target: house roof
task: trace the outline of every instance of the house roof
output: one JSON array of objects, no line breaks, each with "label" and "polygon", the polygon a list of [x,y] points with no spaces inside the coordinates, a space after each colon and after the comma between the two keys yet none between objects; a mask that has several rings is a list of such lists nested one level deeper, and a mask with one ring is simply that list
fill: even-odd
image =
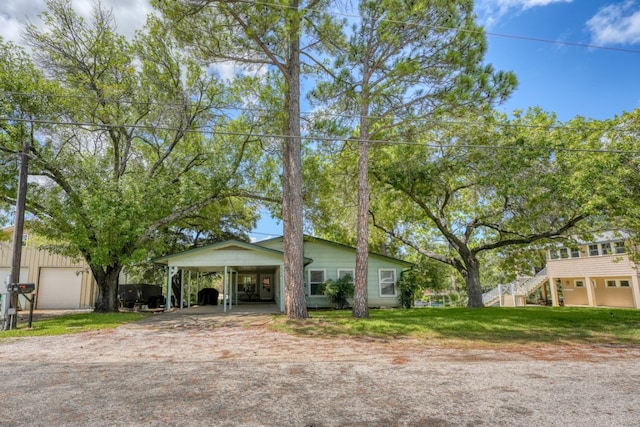
[{"label": "house roof", "polygon": [[[637,236],[629,231],[620,229],[618,230],[607,230],[594,233],[586,239],[580,236],[569,236],[568,241],[577,245],[584,245],[615,242],[626,241],[635,239]],[[546,247],[557,248],[569,246],[562,242],[555,242]]]},{"label": "house roof", "polygon": [[[356,251],[356,248],[351,246],[340,243],[317,237],[309,235],[304,235],[304,242],[319,242],[334,246],[340,248]],[[397,258],[379,254],[374,252],[369,251],[369,256],[392,261],[402,264],[408,267],[414,266],[415,264]],[[283,238],[282,236],[274,238],[268,239],[255,243],[259,245],[260,243],[282,240]]]},{"label": "house roof", "polygon": [[[262,246],[268,242],[280,241],[284,238],[282,236],[274,238],[268,239],[258,242],[252,243],[235,240],[230,240],[216,243],[172,254],[159,257],[152,260],[156,264],[169,265],[171,260],[187,256],[195,255],[199,253],[207,251],[232,250],[245,250],[272,255],[285,256],[283,251]],[[317,242],[349,250],[355,251],[356,248],[339,243],[316,237],[305,235],[304,242]],[[414,266],[410,262],[387,256],[369,252],[369,256],[389,260],[407,267]],[[305,256],[304,261],[305,265],[310,264],[313,260]]]}]

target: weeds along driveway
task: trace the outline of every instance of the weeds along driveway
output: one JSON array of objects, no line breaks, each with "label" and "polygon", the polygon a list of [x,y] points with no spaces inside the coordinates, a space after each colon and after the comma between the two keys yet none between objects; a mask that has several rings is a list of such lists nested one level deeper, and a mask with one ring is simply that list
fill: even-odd
[{"label": "weeds along driveway", "polygon": [[491,349],[443,348],[407,339],[302,338],[267,330],[269,314],[236,314],[224,316],[167,313],[113,330],[60,336],[0,340],[0,396],[5,404],[0,412],[0,425],[185,426],[489,426],[548,426],[637,425],[640,418],[640,352],[639,348],[560,346]]}]

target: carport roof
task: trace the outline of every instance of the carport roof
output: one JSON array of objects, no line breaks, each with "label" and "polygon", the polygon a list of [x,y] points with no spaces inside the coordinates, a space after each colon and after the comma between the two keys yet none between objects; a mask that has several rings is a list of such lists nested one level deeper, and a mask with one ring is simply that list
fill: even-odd
[{"label": "carport roof", "polygon": [[[239,241],[237,240],[229,240],[212,244],[184,251],[174,254],[167,255],[153,259],[152,262],[164,265],[168,265],[171,259],[181,257],[194,255],[200,252],[207,251],[215,251],[228,249],[239,250],[247,250],[266,254],[284,256],[284,252],[274,249],[263,247],[257,244]],[[312,262],[312,259],[305,257],[304,260],[305,265]]]}]

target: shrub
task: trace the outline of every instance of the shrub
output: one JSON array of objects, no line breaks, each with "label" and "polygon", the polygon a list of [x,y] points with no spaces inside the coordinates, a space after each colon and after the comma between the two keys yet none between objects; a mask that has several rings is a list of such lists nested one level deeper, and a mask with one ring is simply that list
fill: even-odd
[{"label": "shrub", "polygon": [[398,302],[402,308],[413,308],[416,297],[418,294],[423,292],[424,288],[425,287],[415,281],[415,276],[408,274],[404,274],[406,275],[402,275],[400,280],[398,283]]},{"label": "shrub", "polygon": [[354,286],[350,274],[336,280],[330,279],[323,284],[324,289],[324,293],[329,299],[332,304],[338,309],[343,309],[349,307],[348,299],[354,296]]}]

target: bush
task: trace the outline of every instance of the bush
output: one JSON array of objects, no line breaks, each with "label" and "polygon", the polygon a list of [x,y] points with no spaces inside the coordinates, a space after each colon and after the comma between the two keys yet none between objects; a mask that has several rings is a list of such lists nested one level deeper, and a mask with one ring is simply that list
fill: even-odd
[{"label": "bush", "polygon": [[323,284],[324,291],[323,291],[333,305],[338,309],[343,309],[349,307],[348,299],[354,296],[354,286],[350,275],[346,275],[339,279],[335,280],[330,279]]},{"label": "bush", "polygon": [[400,280],[398,283],[398,302],[402,308],[412,308],[415,302],[416,296],[424,291],[424,286],[423,286],[415,281],[415,277],[409,274],[404,274],[406,275],[402,275]]}]

